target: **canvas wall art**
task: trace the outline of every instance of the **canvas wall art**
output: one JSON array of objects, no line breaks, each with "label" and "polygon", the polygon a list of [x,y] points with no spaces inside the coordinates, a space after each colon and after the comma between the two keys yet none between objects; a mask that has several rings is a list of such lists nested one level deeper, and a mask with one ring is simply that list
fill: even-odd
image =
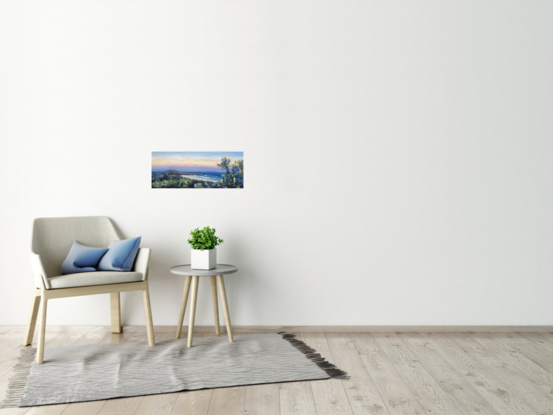
[{"label": "canvas wall art", "polygon": [[152,188],[244,188],[244,157],[243,152],[152,152]]}]

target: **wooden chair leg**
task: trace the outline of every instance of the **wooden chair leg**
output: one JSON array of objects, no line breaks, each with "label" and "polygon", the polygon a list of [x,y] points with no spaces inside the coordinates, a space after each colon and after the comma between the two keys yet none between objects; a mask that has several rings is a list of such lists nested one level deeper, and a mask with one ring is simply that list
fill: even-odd
[{"label": "wooden chair leg", "polygon": [[182,299],[181,302],[179,317],[177,328],[176,337],[178,339],[180,338],[185,314],[185,311],[187,303],[190,288],[191,280],[192,276],[186,276],[185,281]]},{"label": "wooden chair leg", "polygon": [[111,321],[111,329],[112,333],[122,333],[121,317],[120,294],[121,293],[118,292],[114,293],[110,293],[110,299]]},{"label": "wooden chair leg", "polygon": [[188,349],[192,347],[193,334],[195,318],[196,306],[197,300],[197,296],[199,281],[199,276],[192,276],[192,286],[191,301],[190,310],[189,325],[187,345]]},{"label": "wooden chair leg", "polygon": [[155,337],[152,317],[151,310],[149,294],[149,289],[145,289],[147,290],[143,290],[143,298],[145,314],[147,333],[148,342],[150,346],[155,346]]},{"label": "wooden chair leg", "polygon": [[44,350],[45,336],[46,323],[47,307],[47,300],[45,295],[42,295],[40,302],[40,319],[39,334],[37,352],[36,356],[36,360],[39,365],[43,363]]},{"label": "wooden chair leg", "polygon": [[217,290],[216,281],[216,277],[214,276],[210,276],[212,298],[214,315],[216,336],[220,336],[220,332],[219,315],[218,306]]},{"label": "wooden chair leg", "polygon": [[224,279],[223,275],[217,275],[217,280],[219,287],[223,309],[224,316],[226,324],[228,337],[230,342],[234,342],[233,339],[230,316],[228,306],[225,287],[224,283]]},{"label": "wooden chair leg", "polygon": [[40,290],[35,288],[33,291],[33,295],[30,313],[26,330],[23,346],[31,345],[33,338],[39,309],[41,298],[40,294]]}]

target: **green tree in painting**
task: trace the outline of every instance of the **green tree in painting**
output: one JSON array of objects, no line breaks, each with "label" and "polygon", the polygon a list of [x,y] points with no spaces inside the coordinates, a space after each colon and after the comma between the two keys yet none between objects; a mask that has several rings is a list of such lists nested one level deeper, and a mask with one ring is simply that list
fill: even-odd
[{"label": "green tree in painting", "polygon": [[226,174],[229,174],[231,160],[225,156],[221,159],[221,163],[220,163],[216,165],[226,171]]},{"label": "green tree in painting", "polygon": [[231,160],[226,157],[223,157],[218,165],[220,167],[226,171],[221,177],[221,184],[226,188],[243,188],[243,172],[244,167],[243,160],[239,159],[235,161],[231,164]]}]

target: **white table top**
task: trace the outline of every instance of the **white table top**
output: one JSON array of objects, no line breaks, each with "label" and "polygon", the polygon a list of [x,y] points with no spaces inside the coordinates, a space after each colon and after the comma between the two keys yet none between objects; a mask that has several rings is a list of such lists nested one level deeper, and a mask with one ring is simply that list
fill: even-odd
[{"label": "white table top", "polygon": [[193,276],[209,276],[222,275],[234,273],[238,271],[238,269],[236,266],[225,264],[217,264],[216,268],[210,270],[192,269],[190,263],[185,265],[180,265],[171,267],[170,272],[174,274],[180,275]]}]

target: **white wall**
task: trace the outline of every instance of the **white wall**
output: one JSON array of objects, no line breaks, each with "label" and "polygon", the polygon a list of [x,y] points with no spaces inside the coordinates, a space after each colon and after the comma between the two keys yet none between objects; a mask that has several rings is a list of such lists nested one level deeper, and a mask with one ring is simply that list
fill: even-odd
[{"label": "white wall", "polygon": [[[188,230],[210,224],[225,241],[219,251],[220,261],[239,265],[241,272],[226,279],[233,324],[246,325],[553,325],[553,3],[549,1],[251,0],[214,1],[94,0],[33,2],[17,0],[0,2],[0,250],[0,324],[25,324],[30,303],[31,278],[28,254],[32,218],[52,216],[109,215],[128,237],[143,236],[142,246],[152,247],[151,288],[154,323],[160,325],[175,325],[184,280],[168,273],[169,266],[189,262]],[[245,151],[245,190],[150,190],[150,151],[191,151]],[[108,295],[51,301],[48,324],[109,324]],[[140,293],[123,294],[124,324],[144,324]],[[213,324],[208,282],[201,282],[197,325]]]}]

